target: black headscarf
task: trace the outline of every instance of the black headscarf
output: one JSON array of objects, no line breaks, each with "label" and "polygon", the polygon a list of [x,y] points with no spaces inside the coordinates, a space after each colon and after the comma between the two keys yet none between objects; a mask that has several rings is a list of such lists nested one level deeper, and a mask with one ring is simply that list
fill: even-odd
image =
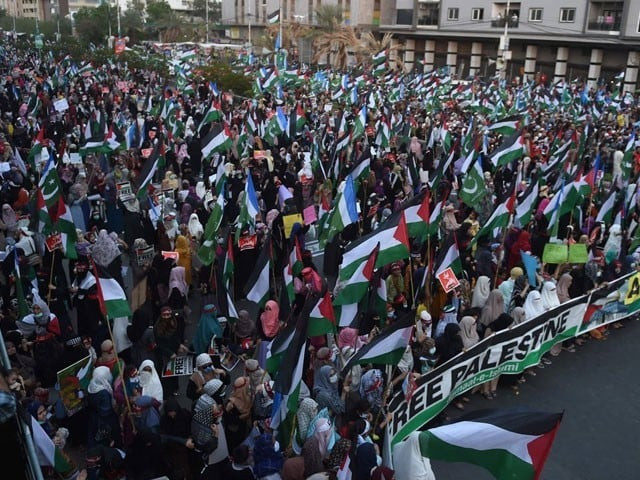
[{"label": "black headscarf", "polygon": [[459,334],[460,328],[457,323],[451,323],[446,325],[443,335],[442,335],[436,339],[436,347],[439,358],[439,364],[443,363],[455,356],[463,350],[463,345],[462,340]]}]

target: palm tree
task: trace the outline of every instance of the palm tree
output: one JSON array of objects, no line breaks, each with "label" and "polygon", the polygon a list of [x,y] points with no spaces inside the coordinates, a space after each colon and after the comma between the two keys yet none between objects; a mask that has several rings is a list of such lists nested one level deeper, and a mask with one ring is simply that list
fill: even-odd
[{"label": "palm tree", "polygon": [[359,58],[361,47],[361,43],[358,32],[352,26],[339,25],[334,17],[332,27],[316,36],[314,39],[314,54],[313,61],[317,62],[328,57],[332,66],[338,69],[347,69],[349,62],[349,57],[352,56]]},{"label": "palm tree", "polygon": [[379,52],[383,50],[386,50],[390,52],[395,52],[395,61],[398,67],[404,70],[405,66],[403,61],[398,54],[398,52],[402,46],[402,45],[398,43],[392,46],[393,33],[386,33],[381,39],[377,39],[371,32],[366,32],[361,36],[362,46],[361,52],[362,56],[361,60],[363,64],[367,65],[371,64],[372,57]]}]

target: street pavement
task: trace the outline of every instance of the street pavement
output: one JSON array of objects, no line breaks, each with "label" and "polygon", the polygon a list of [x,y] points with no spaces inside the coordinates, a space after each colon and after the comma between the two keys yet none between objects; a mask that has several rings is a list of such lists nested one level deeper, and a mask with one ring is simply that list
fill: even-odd
[{"label": "street pavement", "polygon": [[[473,396],[463,413],[450,406],[445,412],[453,419],[470,410],[514,406],[525,406],[544,411],[565,411],[564,417],[540,480],[640,480],[640,449],[638,445],[640,429],[640,383],[637,378],[640,365],[640,322],[636,320],[624,321],[625,329],[613,330],[606,341],[590,340],[573,354],[565,351],[544,369],[535,369],[537,377],[526,376],[527,381],[520,386],[520,396],[513,396],[507,388],[499,388],[497,399],[489,401],[478,395]],[[485,470],[473,465],[459,463],[433,462],[432,466],[438,480],[487,480],[495,478]]]}]

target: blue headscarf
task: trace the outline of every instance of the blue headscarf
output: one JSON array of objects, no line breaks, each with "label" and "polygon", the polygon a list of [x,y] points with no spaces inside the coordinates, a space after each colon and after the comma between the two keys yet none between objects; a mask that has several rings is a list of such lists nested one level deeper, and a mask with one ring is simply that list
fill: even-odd
[{"label": "blue headscarf", "polygon": [[217,312],[215,306],[212,304],[208,304],[203,309],[196,332],[193,339],[193,347],[196,354],[207,353],[212,339],[215,335],[216,338],[222,338],[223,334],[223,329],[217,319]]}]

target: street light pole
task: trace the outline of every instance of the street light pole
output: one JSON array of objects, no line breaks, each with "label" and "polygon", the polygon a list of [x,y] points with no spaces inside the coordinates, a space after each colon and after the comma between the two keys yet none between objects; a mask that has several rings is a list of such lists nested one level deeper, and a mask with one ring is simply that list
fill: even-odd
[{"label": "street light pole", "polygon": [[504,32],[502,40],[502,50],[501,54],[502,58],[502,63],[500,71],[500,79],[506,79],[507,63],[507,53],[509,50],[509,42],[508,33],[510,17],[510,0],[507,0],[507,7],[506,5]]},{"label": "street light pole", "polygon": [[117,2],[117,26],[118,36],[120,39],[121,35],[121,25],[120,8],[119,6],[120,0],[116,0]]},{"label": "street light pole", "polygon": [[206,43],[209,43],[209,0],[205,0],[205,13],[206,33]]}]

